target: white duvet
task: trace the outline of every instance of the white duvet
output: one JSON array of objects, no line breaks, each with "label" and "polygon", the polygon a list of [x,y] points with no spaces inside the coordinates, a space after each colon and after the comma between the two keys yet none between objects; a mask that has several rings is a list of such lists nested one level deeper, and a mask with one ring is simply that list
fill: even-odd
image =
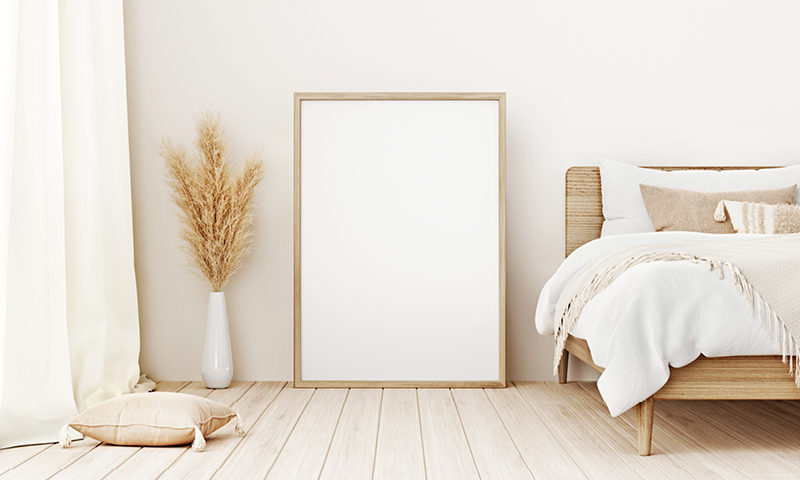
[{"label": "white duvet", "polygon": [[[737,292],[727,267],[723,267],[724,279],[720,280],[716,271],[711,273],[705,265],[679,261],[642,264],[628,270],[597,295],[586,305],[573,330],[573,336],[586,340],[592,352],[593,361],[605,370],[598,381],[598,388],[612,415],[617,416],[658,391],[669,379],[669,366],[681,367],[690,363],[702,354],[708,357],[779,354],[779,350],[774,344],[743,296]],[[718,235],[684,232],[660,232],[603,237],[584,245],[567,258],[542,289],[536,312],[536,326],[539,334],[554,335],[555,308],[562,291],[572,276],[585,265],[600,254],[634,245],[692,240],[730,241],[758,237],[758,235]]]}]

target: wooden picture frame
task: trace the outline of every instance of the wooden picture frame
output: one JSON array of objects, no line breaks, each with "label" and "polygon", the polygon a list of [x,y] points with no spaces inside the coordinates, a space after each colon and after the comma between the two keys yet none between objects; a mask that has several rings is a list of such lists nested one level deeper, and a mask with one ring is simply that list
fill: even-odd
[{"label": "wooden picture frame", "polygon": [[294,387],[504,387],[506,383],[505,334],[505,93],[294,93]]}]

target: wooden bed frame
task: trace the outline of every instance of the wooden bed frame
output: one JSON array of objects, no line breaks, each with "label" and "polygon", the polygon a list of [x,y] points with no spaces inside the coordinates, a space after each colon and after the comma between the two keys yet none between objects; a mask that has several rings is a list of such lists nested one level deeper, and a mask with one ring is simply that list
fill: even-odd
[{"label": "wooden bed frame", "polygon": [[[742,356],[709,358],[702,356],[683,368],[670,368],[670,377],[667,383],[656,393],[636,406],[637,432],[639,455],[650,455],[655,399],[666,400],[800,400],[800,392],[788,370],[788,366],[781,361],[781,356]],[[566,256],[585,243],[600,237],[603,220],[600,176],[598,167],[571,167],[566,174]],[[595,365],[586,341],[570,336],[566,341],[564,354],[558,369],[558,383],[567,383],[567,370],[570,353],[600,372],[604,369]],[[769,167],[645,167],[663,170],[717,170],[775,168]]]}]

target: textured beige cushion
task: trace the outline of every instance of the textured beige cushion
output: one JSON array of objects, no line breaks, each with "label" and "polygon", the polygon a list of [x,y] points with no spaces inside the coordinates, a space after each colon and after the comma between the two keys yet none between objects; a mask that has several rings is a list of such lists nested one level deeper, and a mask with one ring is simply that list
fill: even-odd
[{"label": "textured beige cushion", "polygon": [[800,205],[768,205],[760,203],[754,203],[723,200],[719,204],[715,213],[715,220],[722,222],[729,219],[737,233],[782,234],[800,233]]},{"label": "textured beige cushion", "polygon": [[640,184],[640,192],[655,231],[692,231],[708,233],[725,234],[736,233],[730,221],[718,222],[714,220],[714,213],[720,201],[725,200],[772,204],[793,204],[795,197],[796,185],[783,188],[768,190],[750,190],[730,192],[718,192],[708,193],[666,188]]},{"label": "textured beige cushion", "polygon": [[[200,450],[205,446],[204,437],[222,427],[238,416],[227,406],[198,396],[176,393],[160,392],[121,395],[91,407],[72,420],[68,425],[79,432],[94,439],[115,445],[160,446],[182,445],[192,443],[193,449]],[[61,443],[66,448],[70,443],[66,428],[62,432]],[[236,429],[238,433],[244,433],[240,422]]]}]

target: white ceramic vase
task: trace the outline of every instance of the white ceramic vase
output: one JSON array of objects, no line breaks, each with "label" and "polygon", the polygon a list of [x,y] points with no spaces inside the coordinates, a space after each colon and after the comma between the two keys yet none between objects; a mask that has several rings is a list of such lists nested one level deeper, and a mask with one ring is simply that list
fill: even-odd
[{"label": "white ceramic vase", "polygon": [[208,311],[201,375],[207,388],[215,389],[228,388],[233,375],[233,366],[225,297],[224,292],[211,292],[209,296]]}]

